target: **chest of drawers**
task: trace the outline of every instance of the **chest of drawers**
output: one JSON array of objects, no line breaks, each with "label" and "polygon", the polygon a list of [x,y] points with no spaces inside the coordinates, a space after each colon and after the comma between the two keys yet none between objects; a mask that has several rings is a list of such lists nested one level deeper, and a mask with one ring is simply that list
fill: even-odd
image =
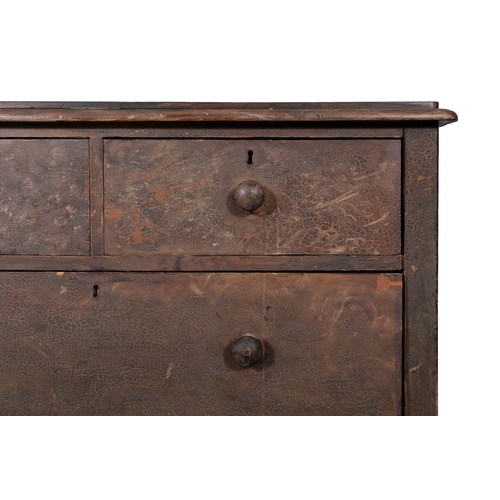
[{"label": "chest of drawers", "polygon": [[201,104],[165,103],[0,103],[0,415],[433,415],[437,413],[437,163],[438,127],[456,120],[456,114],[430,103]]}]

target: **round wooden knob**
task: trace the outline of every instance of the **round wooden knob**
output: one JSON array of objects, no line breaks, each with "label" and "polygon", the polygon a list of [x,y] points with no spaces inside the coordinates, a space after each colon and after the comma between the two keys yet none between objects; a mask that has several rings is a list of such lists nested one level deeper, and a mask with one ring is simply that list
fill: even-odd
[{"label": "round wooden knob", "polygon": [[265,199],[265,194],[262,185],[255,181],[249,180],[241,183],[234,189],[233,196],[239,208],[248,212],[253,212],[259,208],[263,203]]},{"label": "round wooden knob", "polygon": [[234,362],[240,366],[245,368],[254,366],[260,363],[264,355],[265,349],[263,341],[257,336],[250,334],[245,334],[232,341],[231,349],[231,356]]}]

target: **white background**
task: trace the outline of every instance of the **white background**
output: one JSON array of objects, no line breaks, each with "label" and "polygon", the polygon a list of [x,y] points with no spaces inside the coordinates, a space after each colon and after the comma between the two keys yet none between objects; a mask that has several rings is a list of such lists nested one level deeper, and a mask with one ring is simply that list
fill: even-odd
[{"label": "white background", "polygon": [[426,498],[499,498],[498,473],[498,298],[498,213],[499,188],[498,117],[498,18],[492,1],[340,2],[254,0],[250,2],[192,1],[142,2],[0,2],[0,100],[44,101],[435,101],[459,114],[459,122],[440,129],[439,418],[167,418],[4,418],[0,420],[0,496],[7,499],[42,498],[244,498]]}]

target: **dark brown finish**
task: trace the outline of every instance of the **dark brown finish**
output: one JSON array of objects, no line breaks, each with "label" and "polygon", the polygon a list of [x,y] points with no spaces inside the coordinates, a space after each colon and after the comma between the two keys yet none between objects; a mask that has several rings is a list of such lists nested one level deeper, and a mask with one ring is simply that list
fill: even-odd
[{"label": "dark brown finish", "polygon": [[95,109],[99,110],[126,109],[186,109],[203,111],[207,109],[315,109],[344,109],[349,110],[372,109],[390,109],[394,110],[405,109],[415,109],[438,108],[438,103],[433,101],[395,102],[282,102],[275,103],[264,102],[232,102],[228,103],[210,102],[92,102],[45,102],[11,101],[9,102],[0,102],[0,109]]},{"label": "dark brown finish", "polygon": [[233,197],[238,207],[243,210],[250,213],[254,212],[263,205],[265,198],[264,188],[258,182],[252,181],[244,181],[235,188],[233,192]]},{"label": "dark brown finish", "polygon": [[382,126],[375,128],[363,127],[353,124],[345,124],[340,127],[329,124],[305,124],[296,129],[292,124],[275,124],[267,122],[247,124],[195,124],[173,123],[161,126],[161,124],[141,124],[140,128],[123,125],[103,128],[97,124],[86,124],[89,128],[81,128],[74,124],[67,124],[57,127],[45,125],[40,125],[36,128],[25,126],[15,128],[0,124],[0,138],[67,138],[150,138],[154,139],[165,138],[190,138],[194,139],[225,138],[233,139],[250,138],[309,138],[313,139],[324,138],[402,138],[404,129],[388,126]]},{"label": "dark brown finish", "polygon": [[198,107],[193,109],[187,108],[141,109],[34,109],[0,109],[0,122],[27,122],[31,123],[76,122],[156,122],[218,122],[222,121],[239,122],[259,122],[263,121],[284,122],[390,122],[398,121],[413,122],[438,122],[441,126],[457,120],[456,114],[450,110],[424,107],[420,108],[411,107],[398,109],[390,108],[386,109],[382,108],[351,109],[338,107],[330,108],[278,108],[274,107],[262,108],[222,108],[207,107],[202,110]]},{"label": "dark brown finish", "polygon": [[89,152],[87,140],[61,139],[1,139],[0,144],[0,254],[62,255],[89,255]]},{"label": "dark brown finish", "polygon": [[91,255],[104,255],[104,220],[103,197],[103,173],[104,169],[103,150],[102,138],[92,138],[90,141],[90,183],[91,187],[90,194],[90,207],[91,225],[92,229],[91,234]]},{"label": "dark brown finish", "polygon": [[404,227],[405,259],[405,412],[408,415],[437,415],[437,233],[438,171],[437,158],[438,136],[437,127],[433,128],[406,128],[405,133],[405,223]]},{"label": "dark brown finish", "polygon": [[244,334],[231,342],[230,347],[232,360],[239,366],[245,368],[253,367],[259,364],[263,359],[265,352],[265,347],[263,341],[258,336],[250,334]]},{"label": "dark brown finish", "polygon": [[[141,253],[232,254],[371,254],[395,255],[400,253],[401,148],[398,140],[188,140],[105,140],[105,185],[106,255]],[[237,207],[233,197],[234,188],[250,177],[266,188],[266,204],[255,213],[246,214]],[[253,164],[247,165],[247,150],[253,150]]]},{"label": "dark brown finish", "polygon": [[[7,273],[0,274],[0,288],[3,299],[0,303],[0,414],[67,415],[258,415],[397,415],[401,413],[402,307],[402,275],[367,274],[289,273],[216,274],[74,273]],[[251,331],[267,343],[263,362],[251,368],[238,369],[227,362],[226,351],[232,339]]]},{"label": "dark brown finish", "polygon": [[[454,112],[439,109],[436,102],[370,103],[70,103],[0,102],[0,415],[72,415],[435,415],[437,411],[437,127],[458,119]],[[263,191],[249,200],[248,195],[260,185]]]},{"label": "dark brown finish", "polygon": [[401,256],[330,255],[306,256],[207,256],[185,255],[140,255],[79,257],[32,257],[28,259],[22,256],[0,256],[0,270],[51,271],[200,271],[380,271],[399,271],[403,269]]}]

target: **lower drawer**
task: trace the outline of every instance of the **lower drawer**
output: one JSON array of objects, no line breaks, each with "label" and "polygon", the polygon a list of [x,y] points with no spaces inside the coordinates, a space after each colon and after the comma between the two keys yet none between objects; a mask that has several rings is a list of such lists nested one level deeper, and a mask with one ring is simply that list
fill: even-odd
[{"label": "lower drawer", "polygon": [[383,415],[402,414],[402,277],[396,274],[271,273],[53,273],[0,272],[0,414],[119,415],[123,414],[158,415]]}]

